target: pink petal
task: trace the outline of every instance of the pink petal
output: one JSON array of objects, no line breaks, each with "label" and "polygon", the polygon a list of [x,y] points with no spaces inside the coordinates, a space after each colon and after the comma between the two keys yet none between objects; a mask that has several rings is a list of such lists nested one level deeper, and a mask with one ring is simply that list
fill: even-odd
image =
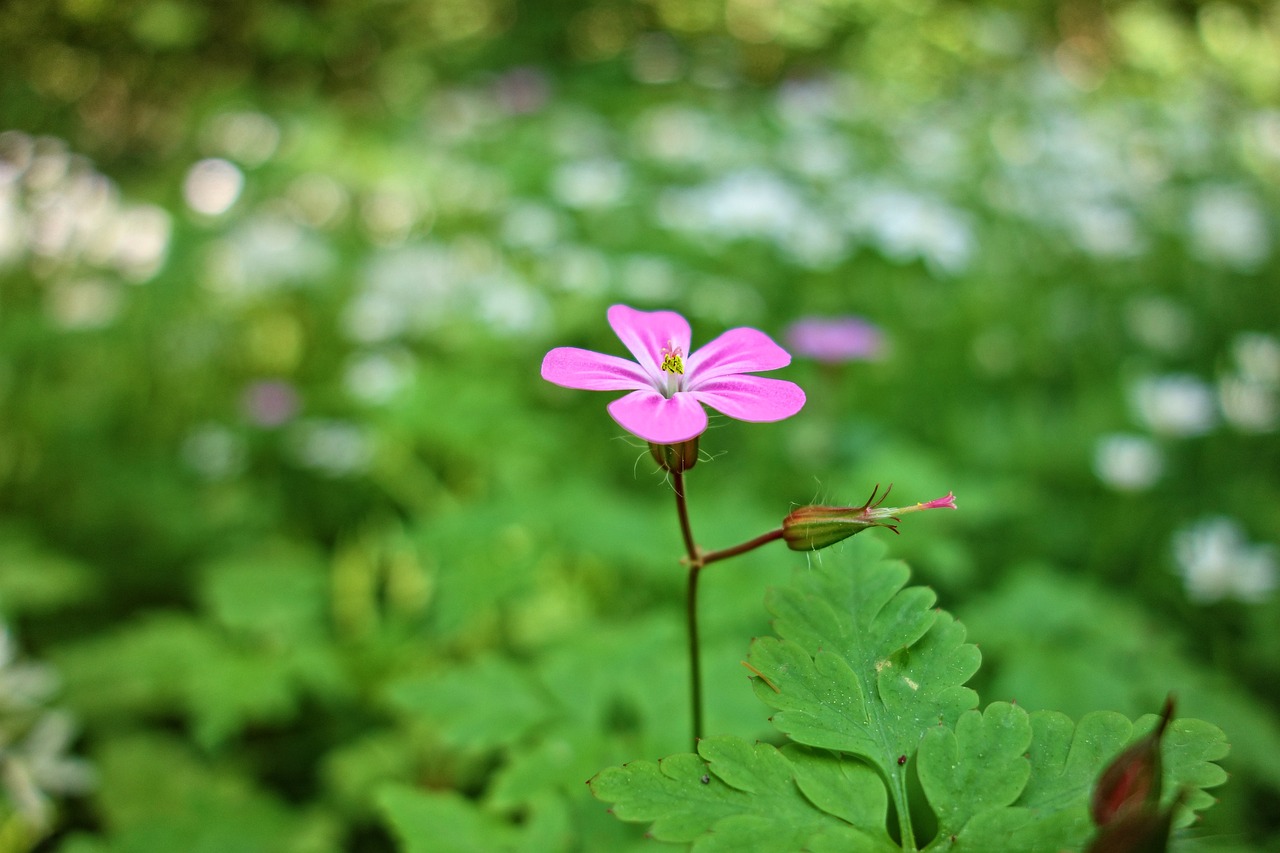
[{"label": "pink petal", "polygon": [[628,431],[647,441],[659,444],[674,444],[690,439],[702,433],[706,429],[708,421],[706,412],[692,395],[685,393],[676,393],[670,398],[665,398],[656,390],[646,389],[633,392],[613,402],[607,407],[610,415]]},{"label": "pink petal", "polygon": [[643,312],[624,305],[614,305],[608,309],[607,316],[612,328],[643,369],[656,382],[665,382],[665,378],[660,369],[663,349],[679,349],[683,355],[688,356],[691,338],[689,323],[680,315],[670,311]]},{"label": "pink petal", "polygon": [[690,390],[697,390],[703,381],[731,375],[776,369],[788,365],[791,360],[790,355],[763,332],[749,328],[737,328],[727,331],[690,355],[686,363],[686,372]]},{"label": "pink petal", "polygon": [[763,377],[739,375],[717,379],[701,384],[697,390],[689,393],[703,403],[731,417],[748,422],[770,422],[783,419],[795,414],[803,407],[806,399],[802,388],[791,382]]},{"label": "pink petal", "polygon": [[636,363],[614,356],[572,347],[559,347],[548,352],[542,361],[541,376],[548,381],[568,388],[603,391],[628,390],[653,387],[649,377]]}]

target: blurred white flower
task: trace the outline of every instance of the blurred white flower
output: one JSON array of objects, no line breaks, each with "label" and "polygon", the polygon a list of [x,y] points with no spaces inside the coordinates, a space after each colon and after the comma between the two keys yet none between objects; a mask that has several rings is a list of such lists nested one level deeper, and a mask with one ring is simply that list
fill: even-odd
[{"label": "blurred white flower", "polygon": [[81,794],[91,790],[97,781],[91,764],[66,754],[76,734],[76,727],[70,713],[60,710],[49,710],[40,715],[18,743],[0,745],[0,771],[8,798],[26,823],[40,835],[50,829],[54,814],[53,795]]},{"label": "blurred white flower", "polygon": [[419,208],[419,200],[405,188],[387,185],[376,189],[363,199],[359,209],[361,221],[372,240],[382,246],[395,246],[404,242],[422,213]]},{"label": "blurred white flower", "polygon": [[848,185],[843,191],[848,208],[847,219],[852,234],[875,245],[888,257],[897,261],[922,260],[935,273],[957,274],[968,266],[976,247],[976,240],[968,216],[937,198],[897,187]]},{"label": "blurred white flower", "polygon": [[1253,433],[1266,433],[1275,430],[1280,417],[1280,403],[1277,399],[1276,389],[1270,385],[1240,377],[1227,376],[1220,381],[1218,387],[1219,399],[1223,415],[1227,422],[1241,431]]},{"label": "blurred white flower", "polygon": [[1241,375],[1245,380],[1270,386],[1280,386],[1280,340],[1273,336],[1254,332],[1245,332],[1237,335],[1232,344],[1233,356]]},{"label": "blurred white flower", "polygon": [[188,171],[183,182],[183,197],[189,208],[201,215],[215,217],[227,212],[240,196],[244,185],[244,176],[239,167],[229,161],[219,158],[209,158],[196,162]]},{"label": "blurred white flower", "polygon": [[1112,202],[1087,202],[1068,206],[1066,213],[1076,244],[1088,254],[1102,258],[1118,258],[1136,256],[1145,248],[1145,243],[1139,234],[1135,217],[1130,211]]},{"label": "blurred white flower", "polygon": [[1256,269],[1271,253],[1268,225],[1264,211],[1254,196],[1241,188],[1228,186],[1211,186],[1200,190],[1192,201],[1189,217],[1189,225],[1192,250],[1203,260],[1245,271]]},{"label": "blurred white flower", "polygon": [[1188,595],[1195,602],[1205,604],[1227,598],[1235,598],[1249,603],[1266,600],[1276,586],[1276,561],[1274,547],[1249,543],[1243,530],[1235,520],[1224,517],[1212,517],[1200,521],[1190,527],[1176,533],[1173,540],[1174,557]]},{"label": "blurred white flower", "polygon": [[165,260],[171,235],[171,222],[169,214],[163,209],[153,205],[130,205],[116,211],[111,223],[106,226],[103,246],[108,252],[106,259],[126,278],[135,282],[145,281],[157,273]]},{"label": "blurred white flower", "polygon": [[1116,491],[1134,492],[1149,489],[1159,478],[1163,469],[1163,457],[1158,447],[1149,439],[1143,436],[1131,434],[1108,434],[1100,437],[1095,446],[1093,465],[1094,474],[1105,484]]},{"label": "blurred white flower", "polygon": [[244,220],[222,239],[210,245],[206,258],[203,283],[210,290],[234,301],[247,300],[282,287],[301,286],[325,276],[336,262],[332,248],[315,233],[285,216],[275,213],[261,213]]},{"label": "blurred white flower", "polygon": [[671,261],[664,256],[657,255],[640,254],[629,256],[623,261],[620,272],[620,289],[625,296],[642,301],[659,302],[673,298],[679,291],[679,284],[677,272]]},{"label": "blurred white flower", "polygon": [[500,231],[503,242],[508,246],[541,251],[551,249],[561,238],[561,228],[555,210],[546,205],[526,201],[513,203],[507,210],[500,225]]},{"label": "blurred white flower", "polygon": [[212,481],[224,480],[239,474],[244,468],[246,453],[243,439],[226,427],[216,423],[205,423],[192,430],[183,441],[180,454],[187,467],[203,478]]},{"label": "blurred white flower", "polygon": [[35,142],[28,134],[14,130],[0,131],[0,186],[16,184],[29,167],[34,154]]},{"label": "blurred white flower", "polygon": [[[36,836],[35,840],[49,830],[55,809],[50,795],[84,793],[94,784],[94,775],[88,763],[66,754],[75,735],[75,726],[68,712],[44,707],[45,702],[57,689],[58,679],[53,669],[43,664],[18,662],[15,642],[7,625],[0,623],[0,782],[7,802],[0,804],[0,810],[14,812]],[[20,842],[19,849],[28,849]]]},{"label": "blurred white flower", "polygon": [[1134,338],[1152,350],[1167,354],[1177,354],[1184,350],[1192,338],[1193,325],[1188,309],[1174,300],[1159,296],[1140,296],[1132,299],[1125,306],[1125,322]]},{"label": "blurred white flower", "polygon": [[101,328],[107,326],[115,319],[121,308],[122,295],[118,285],[114,286],[99,278],[90,278],[55,282],[46,293],[46,310],[55,323],[65,329],[76,330]]},{"label": "blurred white flower", "polygon": [[806,130],[795,133],[784,140],[779,149],[779,161],[797,173],[812,180],[834,180],[846,177],[852,169],[852,152],[846,138],[833,132]]},{"label": "blurred white flower", "polygon": [[347,214],[350,206],[350,197],[345,187],[335,179],[327,175],[316,173],[307,173],[296,178],[289,184],[286,194],[292,215],[304,224],[320,229],[332,227],[342,221]]},{"label": "blurred white flower", "polygon": [[1269,161],[1271,165],[1280,164],[1280,109],[1269,109],[1259,111],[1250,117],[1244,131],[1247,150],[1254,152],[1262,159]]},{"label": "blurred white flower", "polygon": [[418,244],[379,251],[368,260],[361,277],[360,288],[347,306],[342,320],[349,338],[365,344],[384,342],[424,329],[429,329],[448,321],[455,310],[454,293],[456,278],[454,263],[447,249],[436,244]]},{"label": "blurred white flower", "polygon": [[550,308],[543,296],[509,273],[502,273],[476,278],[470,283],[473,293],[477,318],[492,331],[504,335],[529,334],[545,328],[550,323]]},{"label": "blurred white flower", "polygon": [[539,277],[549,281],[552,287],[569,292],[591,295],[602,293],[608,285],[611,273],[608,255],[593,247],[564,242],[555,245],[545,258],[545,272]]},{"label": "blurred white flower", "polygon": [[620,203],[628,188],[629,176],[625,165],[617,160],[599,157],[564,164],[557,168],[551,179],[551,194],[562,204],[569,208],[593,210],[611,207]]},{"label": "blurred white flower", "polygon": [[19,662],[15,637],[7,625],[0,623],[0,712],[7,713],[31,710],[43,704],[59,687],[59,678],[51,667],[38,663]]},{"label": "blurred white flower", "polygon": [[818,123],[839,117],[844,113],[841,95],[841,89],[849,84],[849,80],[832,75],[789,79],[777,88],[775,106],[780,117],[790,125],[805,125]]},{"label": "blurred white flower", "polygon": [[664,105],[644,113],[636,123],[634,131],[641,153],[651,159],[671,165],[701,166],[711,163],[721,147],[719,135],[714,132],[706,113],[695,108],[681,105]]},{"label": "blurred white flower", "polygon": [[309,468],[329,477],[339,478],[357,475],[365,472],[373,460],[374,452],[373,442],[366,430],[356,423],[331,419],[312,419],[297,422],[290,430],[289,447],[295,460],[304,467]]},{"label": "blurred white flower", "polygon": [[1130,390],[1130,403],[1139,421],[1158,434],[1180,437],[1191,437],[1208,433],[1217,424],[1217,412],[1213,389],[1195,376],[1183,374],[1172,374],[1158,377],[1145,377],[1134,383]]},{"label": "blurred white flower", "polygon": [[263,113],[245,110],[222,113],[212,118],[202,133],[207,151],[238,161],[248,167],[258,166],[265,162],[275,153],[280,141],[281,133],[278,124],[271,118]]},{"label": "blurred white flower", "polygon": [[19,207],[15,190],[0,183],[0,268],[16,263],[24,254],[27,242],[26,227],[26,219]]},{"label": "blurred white flower", "polygon": [[388,402],[410,383],[412,376],[412,363],[410,355],[406,351],[398,350],[389,352],[368,352],[353,354],[347,361],[343,377],[344,387],[350,396],[366,404],[377,405]]},{"label": "blurred white flower", "polygon": [[757,169],[729,173],[714,182],[695,187],[665,191],[659,201],[658,219],[663,226],[673,230],[696,234],[701,233],[727,239],[745,237],[772,238],[790,231],[798,219],[806,218],[807,205],[796,186],[775,173]]}]

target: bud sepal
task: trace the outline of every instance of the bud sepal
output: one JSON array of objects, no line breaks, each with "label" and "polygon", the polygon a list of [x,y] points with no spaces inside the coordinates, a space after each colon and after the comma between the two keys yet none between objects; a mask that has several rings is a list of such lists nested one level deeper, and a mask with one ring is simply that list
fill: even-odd
[{"label": "bud sepal", "polygon": [[652,442],[648,443],[650,453],[661,469],[673,473],[681,473],[694,467],[698,459],[698,436],[685,441],[673,444],[660,444]]}]

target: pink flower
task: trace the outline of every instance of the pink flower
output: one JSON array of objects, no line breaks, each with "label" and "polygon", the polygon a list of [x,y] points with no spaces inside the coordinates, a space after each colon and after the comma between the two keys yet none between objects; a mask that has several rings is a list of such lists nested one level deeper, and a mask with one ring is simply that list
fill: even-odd
[{"label": "pink flower", "polygon": [[805,394],[795,383],[745,374],[780,368],[790,363],[790,355],[762,332],[748,328],[733,328],[690,354],[690,324],[680,315],[670,311],[642,312],[620,304],[608,309],[608,322],[636,361],[573,347],[557,347],[546,354],[540,373],[549,382],[574,389],[631,392],[607,405],[609,413],[624,429],[654,444],[676,444],[699,436],[709,424],[704,404],[728,416],[748,422],[772,422],[794,415],[805,404]]},{"label": "pink flower", "polygon": [[800,356],[831,363],[861,360],[872,360],[883,356],[884,336],[880,328],[860,317],[848,315],[837,317],[804,317],[791,324],[786,331],[786,341],[793,352]]},{"label": "pink flower", "polygon": [[292,419],[299,409],[299,399],[297,391],[290,383],[282,380],[261,380],[252,383],[244,389],[241,400],[242,408],[249,420],[256,425],[267,428],[279,427]]}]

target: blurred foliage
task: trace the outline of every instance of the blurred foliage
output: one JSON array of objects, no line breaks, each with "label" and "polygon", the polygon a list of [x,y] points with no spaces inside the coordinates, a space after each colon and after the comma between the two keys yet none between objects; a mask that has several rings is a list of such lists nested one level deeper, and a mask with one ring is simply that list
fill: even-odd
[{"label": "blurred foliage", "polygon": [[[603,397],[551,387],[536,377],[542,353],[558,344],[621,352],[603,319],[611,302],[678,309],[692,320],[695,345],[736,324],[754,325],[786,342],[788,323],[805,315],[861,315],[886,332],[879,359],[839,365],[798,357],[782,375],[803,385],[811,401],[796,419],[765,426],[714,419],[689,484],[694,527],[706,547],[726,547],[776,525],[794,503],[860,501],[878,481],[906,503],[955,490],[961,511],[907,526],[891,547],[945,598],[985,655],[976,688],[1034,711],[1145,713],[1172,690],[1185,713],[1222,726],[1232,744],[1225,800],[1181,836],[1187,850],[1271,849],[1279,840],[1280,599],[1274,591],[1280,510],[1280,232],[1280,7],[1275,3],[970,4],[940,0],[761,2],[241,2],[9,0],[0,21],[0,613],[13,631],[12,684],[40,687],[2,732],[46,772],[26,812],[0,815],[0,848],[87,851],[420,849],[424,825],[458,849],[630,850],[642,837],[607,814],[582,783],[604,767],[685,747],[681,548],[668,491],[641,448],[606,417]],[[758,551],[704,576],[708,732],[751,740],[773,736],[740,664],[748,639],[769,631],[761,599],[806,557]]]}]

